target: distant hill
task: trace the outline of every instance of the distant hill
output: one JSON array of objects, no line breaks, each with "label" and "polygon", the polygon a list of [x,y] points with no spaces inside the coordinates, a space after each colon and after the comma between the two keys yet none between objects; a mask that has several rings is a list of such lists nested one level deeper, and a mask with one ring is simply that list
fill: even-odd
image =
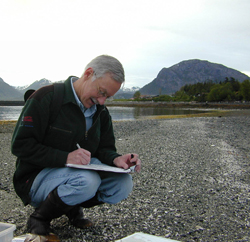
[{"label": "distant hill", "polygon": [[[194,84],[200,82],[204,82],[208,80],[217,81],[224,81],[226,77],[230,78],[232,77],[240,82],[250,78],[250,77],[236,70],[227,67],[220,64],[217,64],[202,60],[195,59],[193,60],[189,60],[183,61],[171,67],[162,69],[154,80],[140,89],[138,87],[128,88],[123,88],[117,92],[114,98],[116,99],[131,98],[138,89],[142,95],[151,95],[168,94],[172,94],[179,90],[183,86],[187,84]],[[29,86],[23,87],[13,87],[4,82],[2,78],[0,78],[0,101],[10,101],[23,100],[23,95],[28,89],[32,89],[36,90],[43,86],[50,85],[52,82],[44,78],[38,81],[36,81]]]},{"label": "distant hill", "polygon": [[42,79],[38,81],[35,81],[35,82],[28,86],[22,87],[16,87],[16,89],[20,91],[23,95],[27,90],[32,89],[36,90],[44,86],[52,84],[52,83],[54,83],[49,80],[45,78]]},{"label": "distant hill", "polygon": [[179,90],[183,86],[187,84],[194,84],[200,82],[204,82],[208,80],[217,81],[217,82],[224,81],[226,77],[232,77],[240,82],[250,78],[246,75],[238,71],[220,64],[213,63],[202,60],[195,59],[183,61],[171,67],[162,69],[154,80],[148,84],[143,87],[139,90],[142,95],[151,95],[168,94],[172,94]]},{"label": "distant hill", "polygon": [[[36,90],[44,86],[52,84],[53,82],[45,78],[42,79],[38,81],[36,81],[30,85],[26,86],[21,86],[15,87],[11,86],[6,83],[0,78],[0,101],[14,101],[19,100],[23,101],[24,97],[23,99],[24,94],[27,90],[32,89]],[[123,87],[116,93],[115,98],[120,99],[124,99],[124,98],[128,99],[132,97],[133,97],[134,93],[140,89],[141,88],[137,87],[127,88]],[[58,81],[61,82],[63,81]]]},{"label": "distant hill", "polygon": [[8,84],[4,82],[2,78],[0,78],[0,100],[3,101],[10,101],[23,100],[23,95],[17,90]]},{"label": "distant hill", "polygon": [[135,87],[127,88],[124,87],[122,88],[114,95],[114,99],[129,99],[133,97],[135,92],[139,90],[140,89],[139,87]]},{"label": "distant hill", "polygon": [[23,101],[24,99],[24,94],[27,90],[32,89],[36,90],[44,86],[52,84],[52,82],[51,81],[44,78],[38,81],[36,81],[30,85],[28,86],[22,86],[14,87],[4,82],[2,78],[0,78],[0,101],[19,101],[19,100]]}]

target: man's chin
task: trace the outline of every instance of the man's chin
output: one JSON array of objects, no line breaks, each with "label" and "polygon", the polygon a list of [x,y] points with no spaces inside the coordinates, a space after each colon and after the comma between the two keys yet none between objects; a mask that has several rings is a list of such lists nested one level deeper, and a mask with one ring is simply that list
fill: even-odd
[{"label": "man's chin", "polygon": [[90,108],[95,104],[91,101],[88,101],[88,102],[84,104],[84,106],[86,109]]}]

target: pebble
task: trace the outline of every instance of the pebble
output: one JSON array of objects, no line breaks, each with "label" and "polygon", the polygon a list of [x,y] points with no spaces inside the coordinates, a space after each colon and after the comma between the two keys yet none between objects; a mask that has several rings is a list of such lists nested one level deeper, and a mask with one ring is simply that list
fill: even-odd
[{"label": "pebble", "polygon": [[[142,158],[142,170],[140,174],[132,174],[134,182],[134,190],[128,198],[117,204],[113,205],[106,204],[89,209],[84,210],[85,215],[95,223],[94,227],[85,230],[81,230],[69,225],[65,216],[52,221],[52,228],[62,241],[70,242],[81,241],[96,241],[94,242],[113,241],[123,238],[136,232],[143,232],[181,241],[250,241],[250,222],[249,207],[250,185],[250,114],[226,117],[206,117],[177,119],[143,120],[114,122],[117,149],[119,153],[138,153]],[[19,235],[24,234],[28,217],[33,210],[31,206],[24,207],[20,200],[15,194],[12,183],[12,177],[15,167],[15,158],[10,152],[10,144],[13,127],[0,128],[0,145],[1,149],[0,172],[0,217],[2,222],[10,221],[16,224],[17,228],[14,234]]]}]

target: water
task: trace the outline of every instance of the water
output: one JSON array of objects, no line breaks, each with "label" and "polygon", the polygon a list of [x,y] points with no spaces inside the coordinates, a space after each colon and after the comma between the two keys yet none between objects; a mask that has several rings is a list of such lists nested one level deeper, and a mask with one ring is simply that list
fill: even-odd
[{"label": "water", "polygon": [[149,116],[168,115],[176,115],[191,114],[205,112],[205,111],[198,110],[178,109],[161,108],[157,107],[115,107],[111,106],[113,107],[108,107],[108,109],[112,117],[112,119],[116,121],[121,120],[132,120],[139,119],[144,116]]},{"label": "water", "polygon": [[23,107],[21,106],[0,106],[0,120],[17,120],[20,114]]},{"label": "water", "polygon": [[[110,113],[114,121],[125,120],[133,120],[138,119],[144,116],[166,115],[174,115],[191,114],[205,112],[205,111],[198,110],[178,109],[163,108],[155,107],[117,107],[111,106],[113,107],[108,107]],[[20,114],[23,107],[21,106],[0,106],[0,120],[17,120]]]}]

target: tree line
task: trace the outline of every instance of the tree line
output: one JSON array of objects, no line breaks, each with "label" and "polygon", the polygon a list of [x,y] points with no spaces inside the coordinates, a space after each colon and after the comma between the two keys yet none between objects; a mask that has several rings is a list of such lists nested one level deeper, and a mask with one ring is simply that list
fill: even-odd
[{"label": "tree line", "polygon": [[[250,80],[245,80],[241,83],[237,80],[232,77],[230,78],[225,78],[225,80],[219,83],[211,80],[206,81],[202,83],[188,84],[184,86],[172,96],[168,95],[159,95],[155,97],[150,98],[150,100],[157,101],[183,101],[188,102],[192,101],[203,102],[212,102],[235,101],[250,101]],[[134,95],[135,100],[149,100],[149,98],[142,98],[138,90]]]}]

